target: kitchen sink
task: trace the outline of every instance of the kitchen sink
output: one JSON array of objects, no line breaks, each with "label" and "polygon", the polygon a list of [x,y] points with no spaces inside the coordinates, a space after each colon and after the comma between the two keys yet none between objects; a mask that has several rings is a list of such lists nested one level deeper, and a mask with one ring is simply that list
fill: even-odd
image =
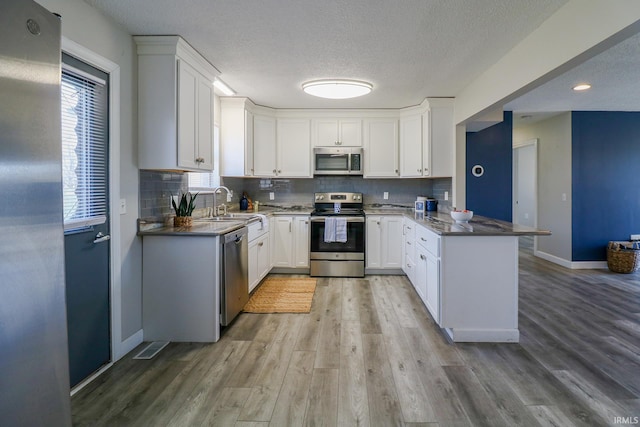
[{"label": "kitchen sink", "polygon": [[250,222],[256,221],[260,218],[257,215],[249,213],[230,213],[222,216],[201,218],[195,221],[212,222],[239,222],[237,221]]}]

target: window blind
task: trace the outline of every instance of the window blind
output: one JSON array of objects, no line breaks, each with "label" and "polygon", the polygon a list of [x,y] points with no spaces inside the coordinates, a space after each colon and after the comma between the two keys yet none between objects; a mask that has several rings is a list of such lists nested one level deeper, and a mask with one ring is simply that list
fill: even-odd
[{"label": "window blind", "polygon": [[106,222],[108,205],[107,122],[108,113],[107,108],[108,102],[107,97],[106,82],[85,72],[63,63],[61,85],[63,182],[63,209],[65,230],[84,228]]}]

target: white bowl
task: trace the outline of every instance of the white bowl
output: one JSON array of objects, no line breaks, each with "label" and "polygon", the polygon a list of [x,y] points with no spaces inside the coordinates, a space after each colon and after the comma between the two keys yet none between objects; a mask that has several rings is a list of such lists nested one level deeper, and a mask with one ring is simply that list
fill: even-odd
[{"label": "white bowl", "polygon": [[450,213],[452,218],[457,222],[466,222],[470,220],[473,216],[473,211],[451,211]]}]

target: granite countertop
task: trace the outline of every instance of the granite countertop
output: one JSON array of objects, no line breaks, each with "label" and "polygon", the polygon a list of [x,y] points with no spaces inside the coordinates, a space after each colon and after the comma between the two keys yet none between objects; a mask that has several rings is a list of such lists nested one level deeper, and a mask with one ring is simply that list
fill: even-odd
[{"label": "granite countertop", "polygon": [[371,208],[365,208],[365,214],[370,215],[400,215],[412,219],[417,223],[426,227],[438,235],[448,236],[514,236],[535,235],[542,236],[551,235],[550,231],[533,228],[491,218],[474,215],[472,219],[466,223],[456,223],[451,217],[449,212],[428,212],[426,215],[416,214],[413,209],[400,207],[396,208],[390,207],[375,207]]},{"label": "granite countertop", "polygon": [[255,218],[249,220],[240,216],[234,219],[233,215],[239,214],[248,216],[257,215],[263,215],[268,217],[274,215],[309,215],[314,207],[299,205],[284,207],[280,206],[260,205],[259,212],[232,210],[228,211],[230,218],[224,221],[219,221],[209,220],[205,217],[198,217],[194,214],[193,226],[189,227],[173,227],[172,224],[156,219],[138,219],[138,235],[143,236],[175,235],[190,236],[219,236],[236,230],[245,226],[254,221],[259,221]]}]

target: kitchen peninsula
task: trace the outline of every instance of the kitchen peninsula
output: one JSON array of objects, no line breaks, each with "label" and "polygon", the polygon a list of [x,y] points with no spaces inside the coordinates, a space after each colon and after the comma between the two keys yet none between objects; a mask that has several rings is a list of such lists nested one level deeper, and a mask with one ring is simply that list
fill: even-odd
[{"label": "kitchen peninsula", "polygon": [[551,235],[549,232],[494,219],[476,216],[468,222],[456,223],[449,214],[432,212],[427,215],[414,214],[412,210],[382,209],[365,209],[366,215],[403,215],[403,233],[402,267],[434,320],[454,342],[519,342],[518,317],[518,237],[529,235],[540,236]]}]

